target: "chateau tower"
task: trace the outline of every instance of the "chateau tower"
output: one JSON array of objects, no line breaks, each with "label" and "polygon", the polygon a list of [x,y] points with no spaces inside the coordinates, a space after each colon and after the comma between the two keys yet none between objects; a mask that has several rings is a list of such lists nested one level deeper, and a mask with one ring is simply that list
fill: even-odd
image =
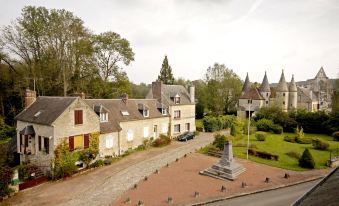
[{"label": "chateau tower", "polygon": [[294,108],[296,109],[297,107],[297,89],[296,84],[294,79],[294,75],[292,75],[292,77],[291,81],[289,85],[289,100],[288,109],[290,110]]},{"label": "chateau tower", "polygon": [[250,85],[251,87],[248,74],[247,72],[246,78],[242,89],[242,95],[250,90]]},{"label": "chateau tower", "polygon": [[276,89],[276,103],[280,106],[281,106],[283,111],[287,112],[288,108],[288,106],[289,100],[288,102],[289,96],[289,92],[287,84],[285,78],[283,69],[282,72],[278,85]]},{"label": "chateau tower", "polygon": [[264,106],[268,106],[270,98],[271,92],[271,91],[268,80],[267,75],[265,70],[265,74],[261,85],[259,89],[259,91],[262,96],[265,100]]}]

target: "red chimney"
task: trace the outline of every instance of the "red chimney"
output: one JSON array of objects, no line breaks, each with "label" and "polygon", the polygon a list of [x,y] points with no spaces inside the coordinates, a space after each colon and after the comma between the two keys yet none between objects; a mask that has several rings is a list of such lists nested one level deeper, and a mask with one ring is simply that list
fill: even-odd
[{"label": "red chimney", "polygon": [[26,89],[25,94],[25,109],[26,109],[32,104],[36,101],[36,91],[33,91],[29,89]]}]

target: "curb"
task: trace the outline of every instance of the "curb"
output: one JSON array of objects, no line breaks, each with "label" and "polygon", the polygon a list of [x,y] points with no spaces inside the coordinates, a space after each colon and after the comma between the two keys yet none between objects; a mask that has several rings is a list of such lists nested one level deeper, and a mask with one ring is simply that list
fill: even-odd
[{"label": "curb", "polygon": [[279,189],[293,186],[317,180],[324,178],[324,176],[319,176],[321,177],[316,177],[307,179],[284,185],[277,186],[272,188],[264,189],[251,192],[237,194],[232,196],[218,198],[202,202],[185,205],[188,206],[199,206],[207,204],[221,201],[231,199],[249,195],[256,194],[269,191],[275,190]]}]

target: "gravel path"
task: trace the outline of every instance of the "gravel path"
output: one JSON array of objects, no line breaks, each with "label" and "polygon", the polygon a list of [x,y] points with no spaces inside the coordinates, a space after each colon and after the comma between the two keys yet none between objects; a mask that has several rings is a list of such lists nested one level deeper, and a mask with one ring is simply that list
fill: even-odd
[{"label": "gravel path", "polygon": [[109,166],[104,167],[64,180],[56,182],[51,182],[23,191],[6,201],[12,205],[111,205],[118,197],[145,177],[153,173],[157,169],[159,169],[181,157],[188,153],[193,152],[197,149],[206,145],[213,141],[213,135],[209,133],[201,133],[198,137],[187,142],[174,142],[169,146],[161,148],[153,148],[149,150],[138,152],[126,157],[119,161]]}]

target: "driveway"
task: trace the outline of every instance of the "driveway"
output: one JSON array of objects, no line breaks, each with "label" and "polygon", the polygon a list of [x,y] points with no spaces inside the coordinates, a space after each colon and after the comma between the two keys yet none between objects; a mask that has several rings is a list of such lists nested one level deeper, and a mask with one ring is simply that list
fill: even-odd
[{"label": "driveway", "polygon": [[55,182],[50,182],[25,191],[20,192],[15,196],[9,199],[7,202],[14,205],[110,205],[125,191],[132,187],[146,176],[151,175],[155,170],[163,167],[168,163],[172,162],[188,153],[192,152],[212,142],[213,140],[213,134],[209,133],[201,133],[198,137],[193,140],[186,142],[179,142],[175,141],[169,146],[161,148],[154,148],[144,151],[135,153],[109,166],[103,167],[68,179]]}]

